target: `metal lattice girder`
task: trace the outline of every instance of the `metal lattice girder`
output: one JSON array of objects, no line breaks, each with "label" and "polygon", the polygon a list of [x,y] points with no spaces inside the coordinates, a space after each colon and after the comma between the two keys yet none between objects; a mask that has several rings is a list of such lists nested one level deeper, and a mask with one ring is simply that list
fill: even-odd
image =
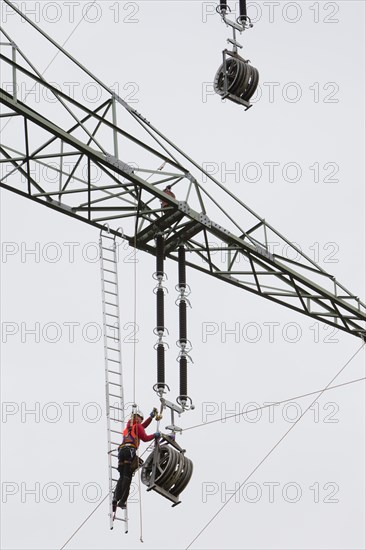
[{"label": "metal lattice girder", "polygon": [[[0,148],[0,185],[4,188],[70,216],[100,228],[108,223],[114,235],[122,225],[125,239],[142,250],[155,254],[154,238],[157,232],[164,232],[167,257],[177,260],[178,246],[184,243],[187,251],[187,265],[220,279],[357,336],[366,337],[366,305],[281,234],[165,136],[147,120],[59,46],[23,14],[30,29],[57,50],[82,78],[86,75],[101,90],[99,103],[92,111],[81,100],[71,96],[46,80],[22,50],[21,45],[1,28],[0,41],[4,46],[0,55],[1,88],[0,92],[1,120],[5,121]],[[22,94],[20,82],[25,82],[28,90],[37,85],[54,99],[51,105],[44,102],[35,103],[32,94]],[[293,259],[277,254],[270,247],[276,241],[293,253]],[[46,168],[57,176],[51,181],[46,181],[40,169]],[[227,257],[226,269],[215,260],[218,251]],[[167,185],[171,186],[176,198],[163,192]],[[4,0],[20,17],[20,11],[8,0]],[[11,119],[12,133],[6,132],[6,124]],[[96,172],[100,176],[97,182],[93,176]],[[123,117],[123,125],[117,120]]]}]

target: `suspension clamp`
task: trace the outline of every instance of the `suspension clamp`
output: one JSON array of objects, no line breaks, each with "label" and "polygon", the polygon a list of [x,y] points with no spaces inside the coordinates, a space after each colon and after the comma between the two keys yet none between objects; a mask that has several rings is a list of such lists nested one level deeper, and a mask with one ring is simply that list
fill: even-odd
[{"label": "suspension clamp", "polygon": [[160,401],[161,401],[163,408],[169,408],[171,412],[171,424],[165,427],[167,428],[164,429],[170,430],[173,434],[177,432],[182,432],[182,428],[178,427],[180,426],[175,425],[174,414],[178,412],[179,416],[184,412],[184,408],[173,403],[161,397]]}]

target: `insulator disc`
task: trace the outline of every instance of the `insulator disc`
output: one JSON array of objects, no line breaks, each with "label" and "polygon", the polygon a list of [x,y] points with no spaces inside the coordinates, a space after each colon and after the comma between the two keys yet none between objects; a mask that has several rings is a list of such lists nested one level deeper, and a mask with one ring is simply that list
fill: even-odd
[{"label": "insulator disc", "polygon": [[164,331],[164,291],[162,288],[158,288],[156,292],[156,296],[157,314],[156,318],[157,322],[156,327],[157,331]]},{"label": "insulator disc", "polygon": [[159,234],[159,235],[156,236],[156,272],[157,276],[161,276],[161,278],[164,274],[164,240],[163,236]]},{"label": "insulator disc", "polygon": [[179,304],[179,341],[183,343],[186,343],[187,339],[187,308],[186,303],[183,299]]},{"label": "insulator disc", "polygon": [[187,360],[186,356],[181,356],[180,359],[180,396],[186,396],[187,394]]},{"label": "insulator disc", "polygon": [[186,286],[186,271],[185,266],[186,268],[185,259],[185,250],[184,246],[180,246],[178,250],[178,266],[179,282],[179,286],[185,288]]},{"label": "insulator disc", "polygon": [[157,347],[157,380],[158,388],[162,387],[165,383],[165,352],[164,345],[162,344],[158,344]]}]

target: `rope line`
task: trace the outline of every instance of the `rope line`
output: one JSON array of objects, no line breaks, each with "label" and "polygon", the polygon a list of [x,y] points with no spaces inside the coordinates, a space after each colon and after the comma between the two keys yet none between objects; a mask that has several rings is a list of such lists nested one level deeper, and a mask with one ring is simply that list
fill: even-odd
[{"label": "rope line", "polygon": [[330,386],[335,379],[342,373],[347,366],[365,345],[364,342],[361,347],[357,350],[326,386],[305,410],[300,416],[270,450],[251,472],[244,480],[237,489],[233,492],[229,498],[219,509],[205,525],[195,537],[188,545],[185,550],[189,550],[193,544],[207,528],[216,518],[243,486],[252,476],[260,467],[275,450],[281,443],[300,421],[308,411],[318,400],[323,394]]},{"label": "rope line", "polygon": [[133,288],[134,286],[133,297],[134,321],[134,330],[135,332],[133,342],[133,403],[136,404],[136,336],[137,330],[136,332],[137,324],[136,325],[137,317],[137,281],[136,283],[137,277],[137,259],[136,254],[137,256],[136,241],[136,233],[135,231],[134,242],[134,264],[133,275],[134,281]]},{"label": "rope line", "polygon": [[137,324],[136,326],[137,316],[137,256],[137,234],[138,216],[138,212],[140,204],[141,196],[141,187],[137,193],[137,211],[135,223],[134,239],[133,244],[134,248],[133,263],[134,264],[133,271],[133,305],[134,327],[135,332],[133,342],[133,403],[136,404],[136,332]]},{"label": "rope line", "polygon": [[[134,284],[133,299],[134,321],[134,326],[135,332],[133,344],[133,401],[136,405],[136,340],[137,318],[137,242],[138,220],[138,216],[141,200],[142,189],[140,187],[137,194],[137,211],[135,223],[134,240],[134,265],[133,272]],[[143,517],[142,502],[141,481],[140,468],[138,468],[138,479],[139,501],[139,514],[140,536],[141,543],[143,543]],[[139,446],[137,449],[137,458],[139,463]]]},{"label": "rope line", "polygon": [[271,407],[293,401],[293,400],[302,398],[317,394],[317,393],[332,390],[358,382],[366,380],[366,377],[362,377],[347,382],[332,386],[317,390],[304,394],[292,397],[284,400],[273,402],[269,404],[260,407],[252,408],[247,411],[226,416],[213,420],[185,428],[183,431],[191,430],[197,428],[218,422],[229,419],[239,416],[245,415]]},{"label": "rope line", "polygon": [[[138,481],[139,501],[139,506],[140,526],[140,542],[143,543],[143,521],[142,504],[142,500],[141,481],[141,468],[138,468]],[[139,454],[137,450],[137,455],[139,460]]]},{"label": "rope line", "polygon": [[64,549],[67,545],[73,538],[82,527],[88,520],[96,511],[107,498],[109,495],[109,491],[105,496],[98,504],[96,507],[87,517],[74,532],[64,544],[60,549],[60,550],[64,550]]}]

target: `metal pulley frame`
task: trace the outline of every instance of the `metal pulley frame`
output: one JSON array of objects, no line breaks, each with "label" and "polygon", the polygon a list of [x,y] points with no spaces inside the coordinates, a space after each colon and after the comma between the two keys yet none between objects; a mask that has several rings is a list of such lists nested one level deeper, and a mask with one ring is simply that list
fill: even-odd
[{"label": "metal pulley frame", "polygon": [[162,435],[163,443],[156,442],[155,447],[151,454],[147,458],[141,470],[141,481],[148,487],[148,491],[153,490],[166,498],[172,502],[174,507],[180,503],[180,494],[187,486],[191,478],[193,471],[193,464],[191,460],[185,456],[185,450],[181,448],[177,442],[171,436]]},{"label": "metal pulley frame", "polygon": [[233,31],[233,39],[228,38],[228,43],[233,46],[233,51],[223,50],[223,62],[216,73],[214,80],[214,91],[224,99],[228,99],[236,103],[244,106],[247,110],[251,107],[250,100],[256,91],[259,81],[259,73],[257,69],[251,65],[249,60],[242,57],[238,54],[238,49],[243,47],[236,39],[236,31],[242,32],[248,28],[254,27],[250,19],[247,14],[246,0],[240,0],[240,14],[236,21],[228,19],[227,14],[231,11],[227,5],[227,1],[221,1],[219,6],[217,6],[217,11],[221,16],[226,25],[231,27]]}]

